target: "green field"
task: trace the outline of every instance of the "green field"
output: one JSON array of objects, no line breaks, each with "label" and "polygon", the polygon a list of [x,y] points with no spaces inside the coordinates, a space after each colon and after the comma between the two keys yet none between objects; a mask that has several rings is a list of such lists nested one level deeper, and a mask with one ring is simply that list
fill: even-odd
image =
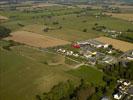
[{"label": "green field", "polygon": [[99,84],[103,85],[104,83],[102,80],[103,73],[94,68],[93,69],[93,65],[92,67],[85,66],[81,66],[81,67],[75,70],[71,70],[67,72],[73,75],[81,78],[85,80],[89,83],[95,84],[99,85]]}]

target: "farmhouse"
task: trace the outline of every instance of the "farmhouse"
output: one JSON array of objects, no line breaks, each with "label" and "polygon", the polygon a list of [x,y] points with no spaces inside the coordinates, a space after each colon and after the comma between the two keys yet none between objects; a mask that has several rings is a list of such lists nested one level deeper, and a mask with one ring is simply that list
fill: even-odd
[{"label": "farmhouse", "polygon": [[88,58],[92,56],[92,55],[96,55],[98,53],[96,51],[89,46],[85,45],[87,46],[81,47],[80,54],[84,55],[87,59]]}]

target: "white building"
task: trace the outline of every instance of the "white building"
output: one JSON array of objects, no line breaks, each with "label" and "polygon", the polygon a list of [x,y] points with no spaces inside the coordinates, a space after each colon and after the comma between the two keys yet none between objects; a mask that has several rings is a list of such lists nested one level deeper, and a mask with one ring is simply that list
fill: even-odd
[{"label": "white building", "polygon": [[123,84],[123,85],[128,86],[132,83],[128,81],[124,81]]},{"label": "white building", "polygon": [[113,98],[114,96],[114,99],[119,100],[122,98],[122,94],[121,93],[118,93],[114,94]]}]

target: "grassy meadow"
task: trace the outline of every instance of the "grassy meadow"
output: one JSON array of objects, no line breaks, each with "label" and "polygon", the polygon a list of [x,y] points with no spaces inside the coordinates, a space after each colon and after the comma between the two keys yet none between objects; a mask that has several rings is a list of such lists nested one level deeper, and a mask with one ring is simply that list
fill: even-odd
[{"label": "grassy meadow", "polygon": [[[81,78],[81,77],[77,76],[76,76],[73,74],[72,74],[68,72],[74,68],[72,67],[76,65],[79,64],[75,62],[70,60],[71,59],[64,58],[64,56],[47,52],[48,51],[41,51],[36,48],[30,47],[24,45],[20,45],[12,47],[9,47],[12,49],[8,51],[8,50],[3,49],[3,46],[9,45],[9,42],[7,41],[0,41],[0,54],[1,52],[0,59],[0,69],[1,67],[0,73],[1,81],[0,90],[1,88],[0,94],[0,98],[2,98],[2,100],[19,99],[20,100],[35,100],[35,95],[41,93],[48,92],[53,86],[58,84],[58,83],[63,81],[72,80],[75,84],[76,85],[78,84]],[[91,73],[86,74],[88,75],[83,76],[84,77],[88,80],[89,83],[97,81],[97,84],[102,78],[102,73],[100,73],[92,68],[88,68],[88,71],[93,72]],[[100,76],[99,76],[94,80],[92,80],[92,74],[93,73],[97,73],[98,72]]]},{"label": "grassy meadow", "polygon": [[[94,85],[101,84],[105,84],[102,80],[103,74],[102,72],[96,69],[91,66],[81,66],[80,68],[74,69],[72,68],[79,64],[79,63],[73,61],[61,55],[54,53],[52,53],[47,50],[41,50],[37,48],[24,45],[19,45],[10,47],[10,50],[6,50],[4,47],[10,46],[10,42],[5,40],[0,40],[0,82],[0,100],[35,100],[35,95],[50,91],[52,87],[63,81],[72,80],[75,84],[75,85],[79,84],[80,79],[83,78],[89,84],[93,83]],[[72,42],[74,41],[83,40],[87,39],[94,38],[105,35],[105,33],[99,32],[92,29],[96,23],[101,26],[105,26],[110,29],[115,30],[121,31],[125,31],[128,29],[133,29],[133,25],[127,21],[107,16],[102,16],[96,19],[96,15],[102,11],[95,9],[94,10],[90,9],[84,9],[79,7],[75,7],[69,8],[66,6],[51,6],[49,7],[45,7],[40,10],[22,11],[16,10],[12,11],[10,10],[0,11],[0,15],[4,16],[8,18],[8,20],[0,23],[0,25],[9,28],[14,32],[19,31],[27,31],[64,40]],[[48,27],[49,31],[43,31]],[[84,32],[84,28],[86,31]]]},{"label": "grassy meadow", "polygon": [[[68,8],[65,6],[57,6],[52,7],[45,7],[45,9],[37,11],[3,11],[5,12],[0,11],[0,15],[5,16],[8,18],[9,18],[9,20],[1,24],[12,29],[12,31],[21,30],[25,30],[38,33],[41,34],[66,40],[71,41],[82,40],[90,38],[94,38],[105,34],[101,32],[98,32],[92,29],[96,23],[101,26],[105,26],[109,29],[120,31],[126,31],[129,29],[133,29],[133,27],[131,23],[127,21],[116,18],[108,17],[110,16],[101,15],[101,17],[97,18],[96,19],[96,15],[99,15],[101,12],[101,10],[84,9],[77,7],[72,8]],[[46,33],[44,30],[45,28],[49,28],[49,29]],[[86,29],[86,32],[83,32],[84,29]]]}]

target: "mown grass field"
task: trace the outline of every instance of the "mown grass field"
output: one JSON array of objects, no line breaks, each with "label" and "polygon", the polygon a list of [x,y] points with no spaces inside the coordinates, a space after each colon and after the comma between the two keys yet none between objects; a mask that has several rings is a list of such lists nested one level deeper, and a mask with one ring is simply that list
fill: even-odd
[{"label": "mown grass field", "polygon": [[[36,48],[31,47],[23,45],[12,47],[11,46],[11,51],[6,50],[1,47],[5,46],[10,44],[9,43],[5,41],[0,41],[1,46],[0,47],[0,73],[1,82],[0,87],[0,98],[3,100],[29,100],[35,100],[35,95],[39,94],[40,93],[48,92],[52,87],[60,82],[70,80],[74,81],[75,85],[79,83],[81,77],[68,73],[68,71],[72,69],[77,63],[72,61],[69,59],[63,58],[65,57],[57,54],[50,53],[46,51],[41,51]],[[87,69],[91,72],[92,70],[92,73],[85,75],[85,78],[89,77],[88,78],[88,82],[90,83],[94,81],[94,84],[96,80],[98,83],[101,79],[102,75],[100,76],[95,76],[98,77],[94,80],[92,80],[91,75],[93,72],[96,73],[99,71],[95,70],[91,69]]]},{"label": "mown grass field", "polygon": [[101,85],[99,84],[103,85],[104,83],[102,80],[103,73],[100,71],[99,71],[96,69],[92,67],[84,66],[82,66],[78,68],[77,69],[68,71],[68,73],[72,74],[73,75],[81,78],[86,80],[88,83],[89,85],[90,82],[94,84]]},{"label": "mown grass field", "polygon": [[[41,52],[33,48],[31,48],[23,46],[19,46],[17,47],[13,47],[11,51],[0,49],[0,73],[1,82],[0,87],[0,98],[3,100],[30,100],[35,100],[35,95],[41,93],[49,91],[52,87],[62,81],[65,81],[69,79],[74,81],[77,83],[79,79],[73,76],[66,73],[65,72],[66,70],[70,70],[70,64],[69,66],[63,62],[63,57],[55,54],[50,54],[46,52]],[[55,63],[55,65],[48,65],[52,63]]]}]

